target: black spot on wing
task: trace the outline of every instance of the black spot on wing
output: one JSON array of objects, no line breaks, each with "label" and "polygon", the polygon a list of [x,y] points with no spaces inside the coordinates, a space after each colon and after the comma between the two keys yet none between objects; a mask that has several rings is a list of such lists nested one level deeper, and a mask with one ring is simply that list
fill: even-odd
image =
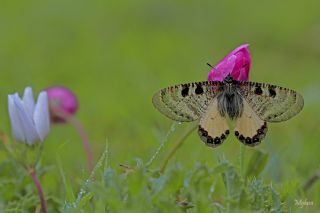
[{"label": "black spot on wing", "polygon": [[214,142],[213,138],[210,136],[208,136],[206,142],[209,144],[213,144]]},{"label": "black spot on wing", "polygon": [[182,88],[181,93],[182,97],[184,97],[188,96],[189,90],[189,86],[187,85],[183,85],[183,90]]},{"label": "black spot on wing", "polygon": [[224,134],[222,134],[221,137],[222,140],[226,139],[226,135]]},{"label": "black spot on wing", "polygon": [[[198,128],[198,133],[202,141],[204,141],[206,144],[207,145],[211,147],[215,147],[223,143],[223,142],[226,138],[228,134],[221,134],[221,135],[214,138],[208,134],[208,133],[205,129],[200,126]],[[229,130],[228,130],[224,133],[229,133]]]},{"label": "black spot on wing", "polygon": [[220,137],[216,137],[214,140],[215,145],[216,144],[220,144],[221,142],[221,141]]},{"label": "black spot on wing", "polygon": [[195,94],[200,95],[204,92],[201,84],[197,84],[197,86],[195,90]]},{"label": "black spot on wing", "polygon": [[246,137],[245,142],[247,144],[252,144],[252,139],[250,137]]},{"label": "black spot on wing", "polygon": [[242,143],[249,146],[255,146],[261,143],[261,142],[265,136],[267,131],[267,124],[265,121],[264,123],[257,131],[255,135],[251,136],[245,136],[241,134],[237,131],[235,131],[235,135],[241,143]]},{"label": "black spot on wing", "polygon": [[260,85],[256,85],[254,92],[256,95],[262,95],[263,92]]},{"label": "black spot on wing", "polygon": [[276,96],[276,92],[273,86],[272,88],[271,85],[268,89],[269,93],[269,96],[274,98]]}]

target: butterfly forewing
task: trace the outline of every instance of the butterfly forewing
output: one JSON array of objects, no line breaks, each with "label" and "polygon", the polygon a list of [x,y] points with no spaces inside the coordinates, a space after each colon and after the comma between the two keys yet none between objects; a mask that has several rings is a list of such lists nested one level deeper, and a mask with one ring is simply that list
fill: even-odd
[{"label": "butterfly forewing", "polygon": [[237,119],[235,129],[235,135],[238,139],[241,142],[246,145],[253,146],[258,145],[262,140],[265,136],[267,131],[267,123],[260,118],[258,116],[251,108],[246,100],[244,100],[243,103],[243,111],[241,116]]},{"label": "butterfly forewing", "polygon": [[198,133],[202,141],[204,141],[208,146],[215,147],[221,144],[226,139],[229,134],[229,127],[225,117],[222,117],[218,110],[217,109],[217,98],[214,98],[212,102],[209,105],[205,113],[201,118],[199,124]]},{"label": "butterfly forewing", "polygon": [[193,121],[199,119],[201,115],[205,113],[208,106],[212,101],[219,91],[219,85],[221,85],[221,82],[210,82],[206,81],[202,82],[183,84],[177,85],[166,88],[159,91],[153,96],[153,103],[156,108],[163,114],[172,119],[178,121]]},{"label": "butterfly forewing", "polygon": [[278,122],[285,121],[289,119],[294,116],[302,110],[304,103],[302,96],[300,94],[293,90],[273,85],[261,83],[251,82],[239,82],[239,92],[253,110],[263,121],[272,122]]}]

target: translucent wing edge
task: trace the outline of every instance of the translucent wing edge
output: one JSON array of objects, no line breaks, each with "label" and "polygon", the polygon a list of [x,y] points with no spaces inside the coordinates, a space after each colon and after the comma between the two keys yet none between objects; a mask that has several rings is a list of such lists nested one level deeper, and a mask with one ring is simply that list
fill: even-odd
[{"label": "translucent wing edge", "polygon": [[[200,106],[191,106],[191,104],[188,105],[188,101],[194,101],[193,104],[197,105],[201,98],[206,101],[206,107],[210,102],[210,100],[214,98],[217,94],[218,88],[221,84],[221,82],[213,81],[205,81],[201,82],[196,82],[176,85],[172,86],[162,89],[155,93],[152,99],[153,104],[156,109],[169,118],[173,120],[184,122],[193,121],[199,119],[200,114],[202,114],[207,109],[203,108],[200,108]],[[166,96],[170,96],[171,94],[171,99],[179,104],[184,103],[193,109],[192,112],[195,114],[186,114],[181,111],[178,107],[174,108],[169,104],[169,100],[165,101],[164,98]]]},{"label": "translucent wing edge", "polygon": [[[258,88],[256,87],[264,88],[264,90],[261,90],[262,94],[261,95],[267,96],[271,96],[270,91],[265,91],[266,88],[272,88],[277,92],[285,90],[286,91],[292,96],[295,98],[294,104],[292,105],[285,111],[279,115],[270,115],[266,117],[262,117],[259,113],[254,110],[254,107],[251,106],[250,102],[248,102],[249,104],[259,117],[263,120],[267,122],[280,122],[285,121],[290,119],[299,113],[303,108],[304,104],[304,100],[301,94],[300,94],[294,90],[287,88],[271,84],[266,83],[252,82],[243,81],[239,81],[240,88],[242,86],[247,87],[248,90],[252,90]],[[241,92],[240,94],[246,101],[247,99],[247,93],[242,94]],[[240,91],[244,92],[246,91],[242,90]]]}]

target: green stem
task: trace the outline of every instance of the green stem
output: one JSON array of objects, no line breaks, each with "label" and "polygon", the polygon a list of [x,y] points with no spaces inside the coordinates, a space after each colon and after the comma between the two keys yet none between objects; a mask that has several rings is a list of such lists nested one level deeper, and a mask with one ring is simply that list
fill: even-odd
[{"label": "green stem", "polygon": [[243,179],[244,177],[244,158],[245,154],[244,156],[245,149],[243,144],[240,144],[240,154],[239,158],[240,170],[240,174]]},{"label": "green stem", "polygon": [[40,182],[36,174],[36,171],[34,167],[29,167],[28,170],[29,174],[30,174],[35,185],[37,189],[38,193],[41,206],[42,213],[46,213],[46,203],[42,187]]},{"label": "green stem", "polygon": [[82,125],[79,120],[78,120],[73,116],[71,116],[66,119],[75,127],[79,134],[81,139],[82,139],[84,150],[86,154],[87,160],[87,164],[89,171],[92,171],[94,167],[94,163],[92,150],[90,145],[88,136],[85,131]]},{"label": "green stem", "polygon": [[99,168],[104,167],[104,171],[106,170],[108,162],[108,158],[109,152],[108,142],[106,142],[106,147],[100,158],[95,166],[91,172],[88,179],[87,179],[81,187],[76,199],[71,205],[72,206],[76,208],[78,208],[78,206],[80,202],[83,197],[87,193],[86,189],[89,183],[91,183],[94,178],[95,175]]},{"label": "green stem", "polygon": [[57,107],[53,107],[49,110],[51,110],[57,115],[58,115],[63,118],[72,125],[73,125],[79,134],[82,141],[83,145],[87,160],[87,165],[90,172],[93,170],[94,166],[93,153],[90,145],[88,136],[85,131],[84,128],[81,123],[77,118],[72,115],[65,112],[61,109]]},{"label": "green stem", "polygon": [[169,161],[180,147],[181,147],[183,143],[190,134],[195,130],[198,125],[192,125],[179,139],[174,146],[170,151],[168,155],[167,155],[160,168],[160,173],[163,173]]},{"label": "green stem", "polygon": [[148,167],[153,163],[156,158],[160,153],[164,147],[166,142],[167,142],[169,137],[172,132],[174,132],[177,124],[177,122],[174,122],[171,126],[170,130],[168,132],[165,137],[162,141],[160,145],[156,151],[150,159],[146,164],[146,167]]},{"label": "green stem", "polygon": [[303,186],[303,191],[306,192],[320,179],[320,170],[317,170],[305,183]]}]

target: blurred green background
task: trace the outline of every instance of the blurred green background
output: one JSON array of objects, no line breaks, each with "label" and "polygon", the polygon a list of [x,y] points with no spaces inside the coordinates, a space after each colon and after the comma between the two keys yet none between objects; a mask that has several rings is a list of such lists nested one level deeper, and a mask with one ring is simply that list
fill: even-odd
[{"label": "blurred green background", "polygon": [[[82,122],[89,135],[96,159],[100,156],[107,138],[109,142],[111,165],[116,166],[138,157],[147,161],[159,145],[161,140],[170,128],[172,122],[153,108],[151,100],[153,93],[159,89],[174,84],[206,80],[209,69],[206,63],[215,64],[231,50],[244,43],[249,43],[252,62],[250,77],[252,81],[267,82],[291,88],[300,92],[305,97],[305,107],[298,116],[287,122],[269,125],[269,132],[264,142],[256,148],[270,154],[270,159],[263,175],[266,179],[278,182],[293,179],[303,182],[319,169],[320,131],[319,123],[320,91],[320,2],[315,0],[301,1],[180,1],[146,1],[85,1],[57,0],[53,1],[33,0],[28,1],[2,0],[0,4],[0,129],[10,133],[7,109],[7,94],[18,91],[20,95],[28,84],[37,93],[48,86],[57,85],[66,86],[75,92],[79,100],[80,106],[77,116]],[[79,174],[85,167],[85,157],[80,139],[75,130],[70,124],[53,126],[45,145],[44,161],[49,164],[55,164],[58,155],[68,175]],[[205,146],[194,132],[170,163],[178,162],[187,167],[198,161],[214,165],[217,157],[222,154],[236,163],[240,145],[233,136],[219,148],[212,149]],[[181,123],[169,138],[165,147],[170,147],[187,125]],[[320,197],[320,183],[316,183],[309,194],[314,198]],[[50,175],[57,175],[57,170],[53,169],[43,178],[52,181],[52,189],[59,183],[49,179]],[[252,148],[245,147],[245,156],[250,156]]]}]

